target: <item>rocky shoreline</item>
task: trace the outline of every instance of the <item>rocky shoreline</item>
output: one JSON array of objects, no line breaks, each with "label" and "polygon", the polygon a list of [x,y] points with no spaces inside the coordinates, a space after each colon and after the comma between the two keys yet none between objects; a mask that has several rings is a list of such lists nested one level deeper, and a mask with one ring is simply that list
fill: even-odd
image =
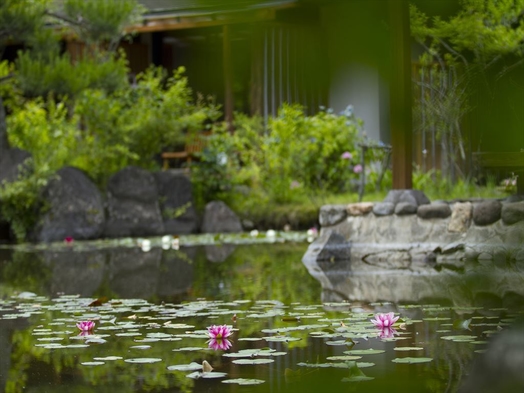
[{"label": "rocky shoreline", "polygon": [[383,202],[373,203],[367,202],[344,205],[327,205],[322,207],[319,214],[321,229],[319,238],[310,245],[304,257],[304,263],[314,264],[329,261],[334,264],[346,261],[358,262],[383,268],[409,268],[415,263],[431,264],[440,263],[460,264],[467,260],[511,260],[524,261],[524,196],[513,196],[502,200],[466,199],[462,200],[430,202],[423,192],[416,190],[391,190]]}]

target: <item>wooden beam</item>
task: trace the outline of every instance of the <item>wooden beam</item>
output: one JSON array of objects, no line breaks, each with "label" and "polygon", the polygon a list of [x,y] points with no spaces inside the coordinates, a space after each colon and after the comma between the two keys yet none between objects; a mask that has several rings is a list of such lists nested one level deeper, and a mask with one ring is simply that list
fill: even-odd
[{"label": "wooden beam", "polygon": [[185,17],[180,17],[174,16],[167,18],[162,18],[145,20],[142,25],[136,25],[125,29],[130,33],[143,33],[161,31],[178,30],[196,28],[202,27],[219,26],[227,24],[248,23],[252,23],[262,21],[274,20],[275,16],[275,9],[268,9],[255,12],[243,12],[216,14],[199,16]]},{"label": "wooden beam", "polygon": [[390,94],[390,120],[392,151],[393,183],[393,189],[412,189],[412,113],[411,84],[411,47],[409,23],[409,9],[407,0],[388,0],[390,16],[390,41],[392,52]]}]

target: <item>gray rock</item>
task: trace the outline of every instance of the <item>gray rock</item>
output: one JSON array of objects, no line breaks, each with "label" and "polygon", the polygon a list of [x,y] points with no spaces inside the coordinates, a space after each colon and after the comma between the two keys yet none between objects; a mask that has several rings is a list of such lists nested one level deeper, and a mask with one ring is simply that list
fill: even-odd
[{"label": "gray rock", "polygon": [[417,210],[417,214],[419,218],[425,219],[429,219],[438,218],[443,219],[451,216],[451,210],[448,204],[440,203],[430,203],[432,204],[427,204],[419,206]]},{"label": "gray rock", "polygon": [[395,207],[395,214],[400,215],[405,215],[414,214],[416,213],[418,208],[417,205],[409,202],[399,202]]},{"label": "gray rock", "polygon": [[242,232],[243,229],[239,218],[223,201],[213,201],[206,204],[201,231],[204,233],[227,233]]},{"label": "gray rock", "polygon": [[320,247],[321,247],[317,255],[316,260],[320,265],[321,262],[325,262],[334,263],[340,261],[345,261],[350,260],[351,256],[351,245],[345,239],[342,235],[336,232],[331,232],[328,236],[323,236],[315,241],[315,244],[321,244]]},{"label": "gray rock", "polygon": [[499,220],[501,216],[501,208],[502,206],[500,202],[496,200],[486,200],[484,201],[473,205],[473,213],[472,215],[474,224],[481,226],[489,225]]},{"label": "gray rock", "polygon": [[44,189],[42,195],[45,202],[48,207],[35,231],[35,236],[38,241],[43,242],[61,241],[68,237],[79,240],[96,239],[102,235],[105,221],[103,201],[100,191],[84,172],[74,167],[64,167],[57,172],[56,178],[52,179]]},{"label": "gray rock", "polygon": [[114,174],[109,180],[107,186],[107,191],[115,198],[128,199],[148,203],[156,202],[158,198],[158,192],[155,180],[152,174],[147,171],[137,167],[129,166]]},{"label": "gray rock", "polygon": [[192,184],[186,175],[170,171],[155,172],[154,176],[158,191],[160,209],[163,219],[165,232],[171,234],[183,234],[196,233],[198,230],[198,216],[194,205],[192,188]]},{"label": "gray rock", "polygon": [[133,167],[127,167],[115,174],[109,179],[107,187],[108,191],[108,197],[107,206],[108,216],[104,233],[108,237],[147,236],[154,236],[164,234],[164,227],[159,207],[157,189],[155,180],[152,174],[139,168]]},{"label": "gray rock", "polygon": [[31,158],[31,154],[26,151],[20,149],[14,148],[10,148],[12,149],[7,149],[1,152],[0,161],[0,184],[4,181],[11,182],[16,180],[23,169],[25,161],[29,158]]},{"label": "gray rock", "polygon": [[413,204],[417,206],[430,203],[429,199],[426,196],[422,191],[418,190],[406,189],[408,190],[390,190],[387,195],[383,202],[389,202],[395,205],[402,202]]},{"label": "gray rock", "polygon": [[472,204],[469,202],[462,203],[458,202],[453,205],[452,209],[452,213],[450,221],[448,225],[448,231],[461,233],[466,232],[469,227],[471,222],[472,212]]},{"label": "gray rock", "polygon": [[345,219],[347,215],[346,205],[324,205],[320,208],[319,217],[319,222],[321,226],[331,226],[339,223]]},{"label": "gray rock", "polygon": [[524,195],[520,194],[513,194],[515,195],[511,195],[504,199],[503,202],[511,203],[516,202],[524,201]]},{"label": "gray rock", "polygon": [[394,205],[396,205],[399,201],[401,194],[405,191],[403,190],[390,190],[387,195],[383,201],[385,203],[391,203]]},{"label": "gray rock", "polygon": [[360,203],[356,203],[348,204],[346,208],[348,215],[353,216],[361,216],[367,214],[373,210],[373,203],[371,202],[358,202]]},{"label": "gray rock", "polygon": [[509,203],[504,203],[502,207],[501,213],[501,217],[505,225],[511,225],[523,220],[524,220],[524,201],[519,202]]},{"label": "gray rock", "polygon": [[373,207],[373,213],[377,216],[386,216],[394,214],[395,206],[393,203],[389,202],[378,202],[380,203],[375,203]]}]

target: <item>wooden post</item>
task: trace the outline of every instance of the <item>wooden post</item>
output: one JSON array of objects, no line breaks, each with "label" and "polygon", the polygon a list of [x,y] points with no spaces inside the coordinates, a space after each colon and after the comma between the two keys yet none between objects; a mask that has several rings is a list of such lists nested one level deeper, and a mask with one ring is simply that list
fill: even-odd
[{"label": "wooden post", "polygon": [[408,0],[388,0],[390,16],[390,41],[392,52],[390,95],[390,119],[392,150],[393,184],[393,189],[412,189],[412,119],[411,80],[411,57]]},{"label": "wooden post", "polygon": [[223,26],[223,61],[224,83],[224,107],[225,119],[228,125],[229,130],[233,132],[233,114],[234,108],[233,83],[231,43],[230,34],[230,28],[227,24]]}]

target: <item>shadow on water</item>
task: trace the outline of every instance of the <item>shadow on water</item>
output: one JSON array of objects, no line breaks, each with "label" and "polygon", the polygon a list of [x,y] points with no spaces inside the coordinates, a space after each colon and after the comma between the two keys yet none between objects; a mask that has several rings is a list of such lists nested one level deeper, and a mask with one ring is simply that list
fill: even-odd
[{"label": "shadow on water", "polygon": [[[34,252],[6,249],[0,251],[0,390],[8,393],[31,392],[83,392],[90,388],[100,392],[229,392],[238,390],[237,386],[204,379],[192,380],[180,371],[167,371],[166,366],[208,360],[216,370],[226,372],[233,378],[256,378],[265,381],[262,385],[240,387],[242,392],[396,391],[413,392],[455,392],[468,374],[473,363],[484,377],[493,371],[482,360],[491,353],[482,354],[492,334],[507,328],[524,310],[524,267],[514,264],[465,265],[459,270],[418,267],[386,270],[355,262],[324,261],[314,266],[302,261],[307,243],[278,243],[274,244],[192,246],[174,250],[128,248],[78,249],[65,247]],[[69,314],[49,308],[26,317],[10,317],[14,313],[23,313],[40,305],[69,300],[68,295],[76,295],[76,304],[102,297],[110,299],[137,299],[134,308],[116,315],[123,327],[145,318],[151,323],[130,326],[129,332],[85,349],[72,348],[65,350],[43,348],[40,340],[59,340],[64,334],[72,344],[78,341],[71,315],[91,315],[79,309]],[[285,356],[274,356],[270,364],[240,366],[219,352],[178,351],[187,346],[202,346],[206,339],[189,337],[209,325],[231,323],[237,330],[230,353],[244,349],[271,348]],[[391,311],[399,314],[407,325],[394,340],[378,340],[368,326],[373,313]],[[149,335],[158,329],[162,332],[163,314],[180,309],[200,311],[185,314],[174,322],[188,325],[161,344],[155,344]],[[122,360],[95,367],[83,366],[95,358],[108,356],[132,357],[145,356],[162,359],[161,363],[129,365]],[[353,337],[355,344],[337,342],[337,329],[359,325],[367,333]],[[343,366],[333,367],[334,359],[343,359],[354,349],[383,351],[378,355],[365,355],[354,364],[345,359]],[[393,362],[400,354],[431,357],[430,364],[397,364]],[[443,340],[445,335],[476,336],[475,343]],[[42,296],[27,304],[12,295],[26,292]],[[266,342],[261,339],[272,334],[298,340]],[[139,354],[143,337],[151,339],[150,347]],[[468,391],[486,391],[471,383]],[[360,373],[364,373],[369,380],[357,382]],[[102,308],[93,310],[100,318],[104,316]],[[455,323],[471,322],[467,329]],[[496,371],[504,376],[510,367]],[[240,317],[232,322],[232,313]],[[310,367],[317,364],[330,366]]]}]

